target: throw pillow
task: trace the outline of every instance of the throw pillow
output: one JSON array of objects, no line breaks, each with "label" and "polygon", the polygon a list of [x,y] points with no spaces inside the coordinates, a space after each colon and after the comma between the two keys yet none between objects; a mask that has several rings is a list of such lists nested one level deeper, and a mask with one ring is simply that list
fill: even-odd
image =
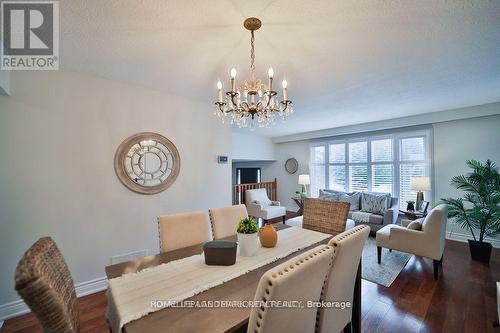
[{"label": "throw pillow", "polygon": [[319,193],[319,197],[317,198],[324,200],[331,200],[335,201],[338,200],[339,197],[338,194],[333,193],[329,192],[325,191],[327,190],[322,190],[320,189]]},{"label": "throw pillow", "polygon": [[350,203],[350,211],[355,211],[359,210],[360,195],[362,195],[358,192],[355,192],[351,194],[345,193],[341,195],[340,195],[338,200],[342,202],[346,202]]},{"label": "throw pillow", "polygon": [[379,194],[376,193],[362,192],[361,203],[361,211],[367,212],[375,214],[384,215],[387,209],[387,201],[390,200],[390,194],[385,193]]},{"label": "throw pillow", "polygon": [[407,227],[407,229],[415,230],[420,231],[422,230],[422,225],[423,219],[419,219],[412,221]]},{"label": "throw pillow", "polygon": [[352,194],[356,192],[348,192],[340,191],[329,189],[324,189],[319,191],[323,191],[323,193],[325,193],[339,195],[339,196],[343,194]]}]

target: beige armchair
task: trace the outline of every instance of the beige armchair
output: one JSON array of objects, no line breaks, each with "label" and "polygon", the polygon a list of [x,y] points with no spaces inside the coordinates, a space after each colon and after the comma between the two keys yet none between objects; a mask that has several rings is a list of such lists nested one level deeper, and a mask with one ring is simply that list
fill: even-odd
[{"label": "beige armchair", "polygon": [[413,230],[394,224],[388,225],[381,229],[376,234],[376,238],[378,257],[378,263],[381,264],[381,258],[382,248],[386,248],[414,254],[416,255],[433,259],[434,265],[434,279],[438,279],[438,270],[442,263],[442,259],[445,243],[445,235],[447,219],[447,205],[441,204],[430,211],[422,223],[422,230]]},{"label": "beige armchair", "polygon": [[266,189],[262,188],[260,189],[246,190],[245,197],[248,214],[257,218],[261,218],[265,221],[275,218],[282,217],[283,223],[285,223],[286,209],[284,206],[280,206],[280,201],[272,201],[268,198]]}]

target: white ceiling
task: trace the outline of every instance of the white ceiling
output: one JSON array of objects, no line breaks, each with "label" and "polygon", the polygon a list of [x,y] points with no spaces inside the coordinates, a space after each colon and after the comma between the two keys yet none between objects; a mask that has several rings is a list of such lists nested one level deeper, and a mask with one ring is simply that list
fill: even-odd
[{"label": "white ceiling", "polygon": [[229,68],[236,66],[240,78],[248,72],[249,34],[241,25],[245,17],[258,16],[264,24],[256,34],[256,67],[263,80],[270,64],[274,67],[277,80],[286,77],[289,83],[289,93],[295,107],[295,115],[285,123],[255,132],[268,136],[277,136],[412,115],[453,108],[500,101],[500,0],[480,0],[348,1],[278,0],[274,1],[184,0],[167,1],[163,0],[62,0],[60,18],[61,40],[61,68],[89,73],[115,80],[124,81],[200,100],[207,103],[207,112],[213,112],[217,79],[227,80]]}]

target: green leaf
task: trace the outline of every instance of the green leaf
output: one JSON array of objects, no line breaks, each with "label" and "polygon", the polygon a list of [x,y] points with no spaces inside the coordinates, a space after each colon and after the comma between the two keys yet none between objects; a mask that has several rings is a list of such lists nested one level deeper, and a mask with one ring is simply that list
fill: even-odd
[{"label": "green leaf", "polygon": [[239,233],[248,234],[252,234],[257,232],[258,230],[258,225],[254,217],[249,217],[242,219],[239,223],[237,227],[237,232]]}]

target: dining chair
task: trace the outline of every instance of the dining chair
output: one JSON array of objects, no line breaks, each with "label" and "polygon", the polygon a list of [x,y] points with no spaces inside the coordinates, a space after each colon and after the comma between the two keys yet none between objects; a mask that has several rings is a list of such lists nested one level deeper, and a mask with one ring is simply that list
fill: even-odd
[{"label": "dining chair", "polygon": [[198,211],[196,212],[182,213],[171,215],[158,217],[159,240],[160,246],[160,252],[165,252],[202,243],[211,240],[210,222],[207,213],[202,211]]},{"label": "dining chair", "polygon": [[349,203],[345,202],[325,200],[308,198],[309,199],[304,200],[303,219],[302,228],[312,230],[333,235],[339,234],[345,231],[350,205]]},{"label": "dining chair", "polygon": [[48,237],[43,237],[33,244],[24,255],[19,262],[16,269],[15,278],[15,288],[19,294],[38,319],[45,333],[78,333],[80,324],[76,293],[71,275],[63,257],[52,238]]},{"label": "dining chair", "polygon": [[[331,264],[334,253],[333,247],[326,245],[320,245],[273,268],[264,273],[259,282],[255,296],[254,301],[263,302],[261,306],[252,308],[251,310],[247,332],[252,333],[280,332],[303,333],[314,332],[317,312],[316,307],[306,307],[308,301],[319,302],[322,288]],[[301,301],[305,308],[297,307],[280,308],[265,306],[277,301]]]},{"label": "dining chair", "polygon": [[248,217],[246,206],[243,204],[219,208],[211,208],[209,211],[212,225],[213,235],[214,239],[219,239],[234,235],[236,235],[237,231],[237,226],[239,222],[243,219]]},{"label": "dining chair", "polygon": [[343,302],[344,305],[350,302],[351,306],[342,308],[341,303],[339,307],[319,307],[317,314],[316,332],[322,333],[331,332],[351,331],[353,297],[357,272],[365,242],[370,232],[370,227],[365,225],[361,225],[355,227],[336,236],[331,239],[328,244],[334,249],[334,254],[333,261],[322,291],[321,300],[327,302]]}]

